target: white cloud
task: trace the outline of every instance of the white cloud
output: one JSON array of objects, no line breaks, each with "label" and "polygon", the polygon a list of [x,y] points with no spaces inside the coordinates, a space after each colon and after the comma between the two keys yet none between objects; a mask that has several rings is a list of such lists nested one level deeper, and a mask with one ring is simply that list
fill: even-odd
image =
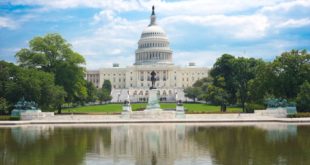
[{"label": "white cloud", "polygon": [[[308,15],[301,13],[300,17],[294,19],[292,15],[287,14],[287,11],[292,11],[301,7],[308,9],[310,6],[310,0],[250,0],[186,0],[176,1],[154,0],[55,0],[51,1],[47,0],[6,0],[12,4],[40,6],[42,14],[48,10],[75,8],[81,7],[101,9],[89,21],[91,34],[76,36],[69,39],[75,50],[85,56],[88,68],[97,68],[100,66],[111,66],[113,62],[118,62],[122,65],[131,65],[134,61],[134,52],[137,47],[137,43],[142,30],[149,23],[148,14],[145,15],[144,19],[121,17],[125,12],[132,11],[141,11],[149,13],[152,5],[155,5],[158,18],[158,22],[168,33],[171,43],[184,39],[184,36],[189,36],[188,40],[194,40],[195,36],[192,35],[196,29],[205,29],[200,33],[205,36],[207,31],[211,31],[211,35],[219,38],[231,40],[236,40],[236,42],[255,42],[255,44],[248,46],[239,45],[235,46],[224,42],[225,48],[218,47],[217,50],[206,51],[211,48],[206,46],[205,50],[187,51],[187,47],[176,49],[174,55],[175,64],[184,65],[191,61],[196,62],[198,65],[211,66],[218,56],[225,52],[237,55],[246,52],[256,57],[265,57],[280,52],[289,48],[293,48],[294,41],[288,42],[284,42],[280,39],[276,40],[272,40],[273,34],[286,28],[293,28],[310,25],[310,19]],[[32,19],[24,18],[16,21],[8,20],[3,21],[0,16],[0,27],[10,28],[19,26],[20,22],[25,22]],[[184,27],[191,25],[193,29],[184,31],[180,26]],[[198,61],[192,57],[199,57]],[[293,15],[299,15],[298,11]],[[267,37],[268,41],[264,41]]]},{"label": "white cloud", "polygon": [[306,18],[302,19],[290,19],[286,21],[279,24],[278,27],[281,28],[295,28],[299,27],[308,26],[310,25],[310,20],[309,18]]},{"label": "white cloud", "polygon": [[15,29],[17,27],[17,23],[11,19],[6,17],[0,17],[0,29],[2,28]]},{"label": "white cloud", "polygon": [[276,3],[273,5],[264,6],[260,11],[260,12],[264,13],[281,12],[286,12],[294,8],[299,7],[310,7],[310,0],[295,0],[293,1],[289,1],[280,3]]},{"label": "white cloud", "polygon": [[133,0],[127,0],[129,1],[121,0],[52,0],[54,1],[46,0],[10,0],[9,2],[15,5],[34,5],[41,6],[45,8],[63,9],[72,8],[82,7],[95,8],[99,8],[112,9],[116,11],[126,11],[139,9],[139,1]]},{"label": "white cloud", "polygon": [[269,22],[267,17],[262,15],[243,15],[229,16],[221,15],[199,16],[187,16],[178,16],[166,17],[161,21],[164,25],[169,26],[173,26],[177,23],[184,24],[189,23],[194,24],[197,26],[203,26],[212,27],[224,35],[228,35],[234,38],[245,39],[259,38],[265,36],[267,30],[269,26]]}]

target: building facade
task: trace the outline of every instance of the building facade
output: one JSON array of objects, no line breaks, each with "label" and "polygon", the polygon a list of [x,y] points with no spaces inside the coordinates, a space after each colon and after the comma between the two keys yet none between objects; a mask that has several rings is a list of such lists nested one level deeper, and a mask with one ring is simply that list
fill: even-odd
[{"label": "building facade", "polygon": [[153,7],[149,25],[144,29],[138,42],[138,47],[135,52],[135,65],[122,68],[117,64],[113,64],[113,67],[109,68],[102,68],[98,70],[88,70],[86,76],[87,81],[93,82],[96,87],[100,88],[105,80],[110,80],[112,85],[112,102],[117,102],[124,101],[127,97],[127,93],[129,92],[131,101],[135,102],[142,101],[147,101],[149,89],[151,86],[151,72],[155,70],[156,76],[156,81],[155,86],[159,91],[160,99],[163,101],[175,101],[176,94],[178,94],[178,99],[185,100],[183,89],[191,86],[198,80],[208,76],[209,69],[205,67],[198,67],[193,63],[189,63],[188,67],[182,67],[174,65],[173,60],[173,52],[170,47],[168,38],[165,32],[161,27],[157,25],[155,12]]}]

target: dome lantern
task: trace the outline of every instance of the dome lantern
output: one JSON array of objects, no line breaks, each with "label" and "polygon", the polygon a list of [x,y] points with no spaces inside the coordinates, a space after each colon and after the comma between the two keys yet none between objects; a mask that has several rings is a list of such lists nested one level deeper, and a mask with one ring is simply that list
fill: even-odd
[{"label": "dome lantern", "polygon": [[169,46],[169,41],[164,30],[159,26],[156,23],[155,7],[153,5],[152,9],[152,13],[150,19],[150,23],[143,31],[141,35],[141,37],[138,43],[138,49],[136,49],[135,54],[135,65],[162,64],[166,64],[170,65],[173,64],[172,61],[172,51]]},{"label": "dome lantern", "polygon": [[153,4],[152,8],[151,21],[149,25],[149,26],[156,25],[156,21],[155,8]]}]

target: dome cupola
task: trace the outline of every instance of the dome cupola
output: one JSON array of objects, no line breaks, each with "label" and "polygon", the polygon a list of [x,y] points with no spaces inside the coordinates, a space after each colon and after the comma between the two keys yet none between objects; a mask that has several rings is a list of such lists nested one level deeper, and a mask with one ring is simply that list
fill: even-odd
[{"label": "dome cupola", "polygon": [[150,19],[150,23],[143,31],[141,35],[141,37],[138,43],[138,48],[135,53],[135,65],[157,64],[173,64],[172,61],[172,51],[169,46],[169,41],[164,30],[159,26],[158,26],[156,22],[155,8],[153,5],[152,9],[152,13]]}]

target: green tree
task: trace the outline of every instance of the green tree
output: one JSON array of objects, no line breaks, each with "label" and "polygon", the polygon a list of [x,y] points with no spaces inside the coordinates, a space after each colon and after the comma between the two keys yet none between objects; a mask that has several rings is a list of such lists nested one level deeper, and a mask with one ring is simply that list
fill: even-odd
[{"label": "green tree", "polygon": [[106,89],[102,89],[98,91],[98,98],[101,105],[103,103],[101,102],[106,102],[111,100],[112,98],[108,91]]},{"label": "green tree", "polygon": [[106,102],[111,100],[112,98],[111,94],[110,96],[112,88],[110,80],[104,80],[104,82],[101,89],[99,89],[98,94],[98,98],[100,102],[101,105],[103,101]]},{"label": "green tree", "polygon": [[87,94],[84,77],[85,73],[85,69],[80,66],[85,63],[84,58],[79,54],[75,52],[71,49],[71,45],[58,34],[48,34],[43,37],[36,37],[32,39],[29,43],[29,49],[22,49],[16,53],[16,57],[20,66],[28,68],[35,68],[47,72],[55,74],[55,83],[63,87],[67,94],[65,99],[70,102],[77,102],[82,103],[86,98]]},{"label": "green tree", "polygon": [[104,82],[102,86],[103,90],[104,89],[109,93],[111,93],[112,89],[112,86],[110,80],[104,80]]},{"label": "green tree", "polygon": [[50,73],[45,72],[30,68],[23,68],[16,66],[12,64],[1,61],[0,64],[0,69],[1,67],[0,74],[1,76],[0,83],[2,91],[0,95],[4,98],[13,106],[19,99],[23,97],[27,100],[31,101],[35,101],[39,105],[42,110],[50,110],[55,108],[54,104],[60,104],[59,100],[55,100],[55,98],[60,92],[64,97],[65,93],[62,87],[55,85],[54,79],[54,75]]},{"label": "green tree", "polygon": [[185,96],[193,100],[193,102],[196,102],[196,99],[199,98],[197,97],[201,95],[201,89],[198,87],[188,87],[184,89]]},{"label": "green tree", "polygon": [[281,56],[279,56],[273,61],[272,66],[272,70],[275,78],[269,81],[274,81],[274,83],[272,87],[274,92],[275,97],[281,97],[289,99],[295,99],[299,90],[299,86],[303,84],[303,82],[308,81],[310,81],[310,54],[308,54],[306,50],[298,51],[300,50],[290,50],[292,51],[282,53]]},{"label": "green tree", "polygon": [[225,89],[212,85],[214,84],[209,84],[208,86],[208,90],[205,96],[207,98],[205,99],[209,101],[213,104],[222,106],[221,107],[221,112],[226,112],[226,109],[228,102],[229,95],[228,94],[225,90]]},{"label": "green tree", "polygon": [[[223,88],[229,95],[228,102],[231,104],[235,104],[237,101],[237,97],[236,92],[237,94],[237,88],[236,86],[234,69],[235,65],[235,57],[229,54],[224,54],[219,58],[217,59],[210,72],[210,76],[213,77],[213,84],[218,87]],[[224,80],[224,83],[221,81]]]},{"label": "green tree", "polygon": [[251,58],[247,59],[247,58],[240,57],[234,60],[234,66],[233,70],[234,74],[234,78],[237,91],[237,97],[238,97],[244,112],[245,112],[245,103],[250,100],[249,99],[248,92],[249,94],[249,87],[248,87],[251,80],[255,78],[257,72],[258,66],[263,64],[264,63],[262,60]]},{"label": "green tree", "polygon": [[307,81],[306,81],[301,85],[300,89],[300,93],[299,91],[296,101],[297,101],[297,110],[300,112],[310,112],[310,83]]},{"label": "green tree", "polygon": [[5,98],[0,97],[0,115],[7,114],[8,112],[9,105]]},{"label": "green tree", "polygon": [[97,99],[97,89],[92,82],[88,82],[86,83],[87,93],[87,102],[95,102]]}]

